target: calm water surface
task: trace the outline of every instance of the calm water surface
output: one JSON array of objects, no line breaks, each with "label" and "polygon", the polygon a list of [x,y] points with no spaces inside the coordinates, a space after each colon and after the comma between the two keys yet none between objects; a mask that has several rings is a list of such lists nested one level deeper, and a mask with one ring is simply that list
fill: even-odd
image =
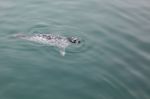
[{"label": "calm water surface", "polygon": [[[0,0],[0,99],[150,99],[150,0],[112,0],[114,1],[106,0]],[[56,48],[21,40],[15,39],[11,36],[20,32],[25,34],[40,33],[58,33],[62,35],[66,35],[77,36],[83,39],[82,46],[75,48],[76,47],[68,48],[67,51],[66,56],[61,56]]]}]

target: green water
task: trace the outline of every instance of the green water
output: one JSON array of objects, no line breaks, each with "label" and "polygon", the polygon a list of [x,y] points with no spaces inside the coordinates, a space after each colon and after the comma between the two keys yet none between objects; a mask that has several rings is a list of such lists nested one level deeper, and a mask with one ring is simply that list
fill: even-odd
[{"label": "green water", "polygon": [[[150,0],[112,0],[114,1],[106,0],[0,0],[0,99],[150,99],[150,25]],[[84,40],[83,45],[78,48],[68,48],[65,57],[61,56],[56,48],[30,42],[15,39],[11,36],[17,33],[31,34],[34,33],[59,33],[62,35],[68,35],[81,37]]]}]

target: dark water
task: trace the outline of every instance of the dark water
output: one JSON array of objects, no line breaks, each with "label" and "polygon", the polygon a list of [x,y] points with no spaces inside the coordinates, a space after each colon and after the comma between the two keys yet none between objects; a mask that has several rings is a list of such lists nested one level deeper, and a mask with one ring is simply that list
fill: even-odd
[{"label": "dark water", "polygon": [[[150,0],[112,0],[114,1],[106,0],[0,0],[0,99],[150,99]],[[11,37],[13,35],[20,32],[25,34],[40,33],[59,33],[62,35],[71,35],[80,37],[84,40],[83,45],[78,48],[68,48],[66,56],[61,56],[56,48],[30,42],[18,40]]]}]

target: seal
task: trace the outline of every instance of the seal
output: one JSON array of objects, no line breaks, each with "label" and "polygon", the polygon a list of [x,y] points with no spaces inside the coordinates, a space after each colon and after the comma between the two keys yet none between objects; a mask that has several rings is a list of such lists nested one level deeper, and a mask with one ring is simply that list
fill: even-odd
[{"label": "seal", "polygon": [[30,35],[20,34],[16,34],[15,37],[26,40],[35,42],[45,44],[56,47],[60,49],[59,51],[62,56],[65,56],[65,49],[69,46],[73,44],[80,44],[81,42],[81,40],[79,38],[75,37],[67,37],[59,35],[49,34],[36,34]]}]

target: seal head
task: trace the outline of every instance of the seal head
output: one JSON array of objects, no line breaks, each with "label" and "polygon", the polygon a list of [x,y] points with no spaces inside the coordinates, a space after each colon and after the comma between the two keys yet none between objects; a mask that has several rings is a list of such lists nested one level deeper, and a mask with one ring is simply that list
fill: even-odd
[{"label": "seal head", "polygon": [[69,42],[76,44],[80,44],[82,42],[76,37],[69,37],[67,38]]}]

